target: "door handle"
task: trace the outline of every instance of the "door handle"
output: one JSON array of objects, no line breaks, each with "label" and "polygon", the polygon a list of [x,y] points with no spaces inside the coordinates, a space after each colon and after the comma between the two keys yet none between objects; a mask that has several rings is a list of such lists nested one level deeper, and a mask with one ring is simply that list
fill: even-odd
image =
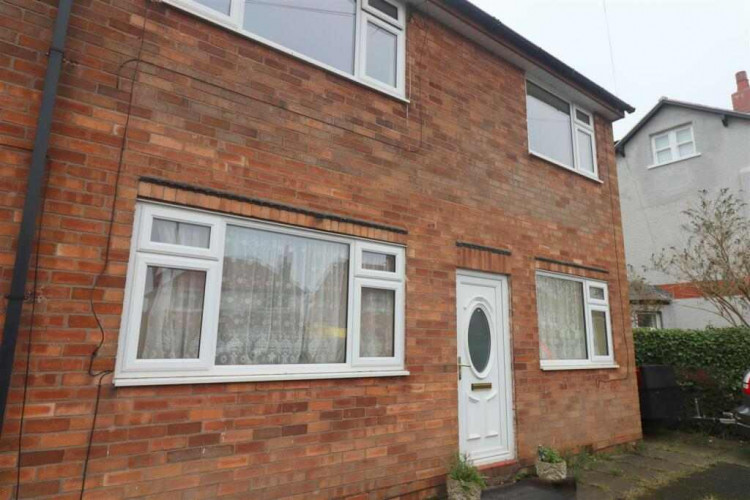
[{"label": "door handle", "polygon": [[460,381],[462,377],[462,373],[461,368],[464,367],[471,367],[471,365],[461,363],[461,356],[458,356],[457,361],[458,373],[458,377]]}]

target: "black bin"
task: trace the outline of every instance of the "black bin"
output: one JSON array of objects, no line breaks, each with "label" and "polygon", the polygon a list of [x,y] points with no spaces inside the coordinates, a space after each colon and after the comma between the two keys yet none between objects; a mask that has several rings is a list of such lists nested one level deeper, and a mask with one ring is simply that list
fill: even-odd
[{"label": "black bin", "polygon": [[674,370],[671,366],[663,365],[642,365],[639,369],[639,394],[642,420],[649,423],[672,422],[678,420],[682,416],[683,402],[682,392],[676,381]]}]

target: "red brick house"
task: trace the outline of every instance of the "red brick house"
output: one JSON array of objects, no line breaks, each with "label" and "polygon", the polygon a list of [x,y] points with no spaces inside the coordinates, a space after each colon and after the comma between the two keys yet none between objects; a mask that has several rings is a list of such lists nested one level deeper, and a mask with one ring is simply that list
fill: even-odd
[{"label": "red brick house", "polygon": [[[53,42],[53,23],[64,24],[55,0],[5,0],[0,6],[0,162],[3,173],[0,246],[5,323],[2,360],[14,359],[6,397],[0,447],[0,499],[26,497],[101,498],[427,498],[441,493],[451,454],[460,449],[491,473],[532,462],[539,443],[563,449],[602,449],[641,438],[611,123],[632,108],[464,0],[343,0],[244,2],[240,0],[73,0],[67,34]],[[57,89],[50,93],[49,68],[63,56]]]}]

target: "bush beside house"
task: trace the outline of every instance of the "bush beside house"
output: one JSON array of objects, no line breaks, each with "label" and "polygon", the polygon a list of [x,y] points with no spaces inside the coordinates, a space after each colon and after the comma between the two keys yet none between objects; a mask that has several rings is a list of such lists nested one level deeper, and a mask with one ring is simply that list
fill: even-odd
[{"label": "bush beside house", "polygon": [[750,368],[750,328],[723,328],[702,330],[648,329],[634,329],[635,354],[637,367],[646,364],[661,364],[673,366],[679,383],[688,394],[689,414],[694,414],[693,400],[697,397],[700,405],[701,413],[706,416],[716,416],[740,404],[741,395],[740,388],[743,374]]}]

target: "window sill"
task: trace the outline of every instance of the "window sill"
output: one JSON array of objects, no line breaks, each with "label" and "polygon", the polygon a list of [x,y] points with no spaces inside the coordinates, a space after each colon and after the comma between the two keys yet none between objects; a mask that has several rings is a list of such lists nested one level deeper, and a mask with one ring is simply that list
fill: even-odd
[{"label": "window sill", "polygon": [[540,365],[542,371],[550,371],[573,370],[584,370],[607,369],[616,369],[620,367],[617,363],[582,363],[581,364],[559,365]]},{"label": "window sill", "polygon": [[666,166],[688,160],[698,157],[702,156],[699,152],[695,154],[667,162],[658,164],[653,164],[647,167],[647,169],[653,169],[661,167]]},{"label": "window sill", "polygon": [[595,175],[585,173],[541,154],[530,151],[528,152],[531,156],[535,157],[571,172],[576,174],[588,180],[601,184],[603,184],[603,181]]},{"label": "window sill", "polygon": [[170,376],[166,375],[157,377],[140,378],[116,376],[113,384],[117,387],[173,385],[219,383],[256,382],[277,381],[288,381],[334,379],[364,378],[377,377],[401,377],[410,375],[409,370],[382,370],[380,371],[367,371],[324,373],[306,373],[255,375],[242,375]]},{"label": "window sill", "polygon": [[232,32],[312,65],[325,71],[342,77],[352,82],[404,103],[409,104],[410,100],[400,92],[396,90],[392,91],[379,85],[374,84],[331,66],[276,43],[239,28],[227,22],[227,20],[220,15],[214,15],[213,13],[200,11],[195,8],[195,6],[184,0],[162,0],[164,3],[188,14],[199,18],[228,30]]}]

